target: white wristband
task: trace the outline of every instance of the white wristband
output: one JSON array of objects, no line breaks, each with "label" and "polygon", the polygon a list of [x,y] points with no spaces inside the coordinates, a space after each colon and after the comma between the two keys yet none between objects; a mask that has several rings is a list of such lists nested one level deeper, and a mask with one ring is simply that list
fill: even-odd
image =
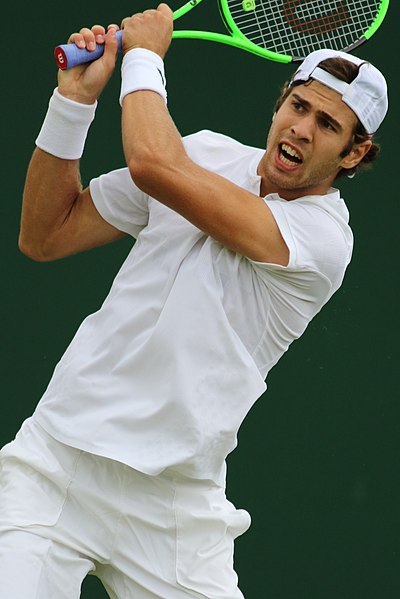
[{"label": "white wristband", "polygon": [[164,67],[164,63],[161,57],[157,54],[149,50],[142,48],[135,48],[125,53],[122,63],[121,73],[122,77],[120,99],[121,107],[124,98],[126,95],[139,90],[148,90],[153,91],[161,95],[166,104],[167,100],[166,83]]},{"label": "white wristband", "polygon": [[36,141],[36,145],[41,149],[59,158],[72,160],[78,159],[82,156],[86,138],[90,125],[94,118],[97,102],[91,105],[81,104],[65,97],[60,94],[56,88],[49,102],[49,107],[41,129]]}]

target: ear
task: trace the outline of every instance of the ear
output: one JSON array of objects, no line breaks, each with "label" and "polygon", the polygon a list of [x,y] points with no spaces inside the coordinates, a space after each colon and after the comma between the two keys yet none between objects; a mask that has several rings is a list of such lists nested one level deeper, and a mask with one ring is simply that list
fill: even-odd
[{"label": "ear", "polygon": [[341,168],[347,169],[351,169],[358,165],[371,148],[372,144],[372,140],[367,140],[359,144],[354,144],[352,149],[348,155],[344,158],[340,164]]}]

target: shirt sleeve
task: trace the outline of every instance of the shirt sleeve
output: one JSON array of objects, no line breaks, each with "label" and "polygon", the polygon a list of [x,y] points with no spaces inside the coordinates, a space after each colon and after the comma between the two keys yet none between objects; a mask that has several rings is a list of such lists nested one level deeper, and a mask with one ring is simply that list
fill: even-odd
[{"label": "shirt sleeve", "polygon": [[90,181],[90,190],[92,198],[97,210],[104,219],[119,230],[124,232],[136,238],[141,230],[148,224],[149,211],[148,204],[149,199],[148,195],[142,192],[133,182],[128,168],[122,168],[100,176]]},{"label": "shirt sleeve", "polygon": [[261,278],[269,285],[285,289],[301,296],[303,300],[322,305],[341,285],[347,266],[350,261],[352,250],[352,234],[349,226],[320,206],[310,202],[299,200],[288,202],[264,199],[274,217],[289,250],[289,261],[287,266],[252,261],[254,267]]}]

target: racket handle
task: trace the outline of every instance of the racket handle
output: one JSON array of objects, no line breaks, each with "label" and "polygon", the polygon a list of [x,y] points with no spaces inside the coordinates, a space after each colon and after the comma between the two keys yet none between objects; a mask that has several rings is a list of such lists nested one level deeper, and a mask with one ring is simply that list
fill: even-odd
[{"label": "racket handle", "polygon": [[[57,65],[62,70],[66,70],[85,63],[94,61],[102,56],[104,52],[104,44],[96,44],[96,49],[93,51],[89,51],[85,49],[79,48],[73,43],[67,44],[57,46],[54,51],[54,55]],[[122,30],[118,30],[116,33],[118,44],[118,51],[122,53]]]}]

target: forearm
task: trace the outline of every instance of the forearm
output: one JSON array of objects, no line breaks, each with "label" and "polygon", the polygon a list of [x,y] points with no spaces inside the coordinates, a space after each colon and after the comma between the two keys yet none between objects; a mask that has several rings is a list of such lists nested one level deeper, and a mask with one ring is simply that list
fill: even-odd
[{"label": "forearm", "polygon": [[117,237],[118,233],[101,219],[91,203],[90,193],[82,192],[79,168],[79,160],[83,153],[86,137],[95,113],[97,102],[114,69],[118,46],[115,33],[115,26],[110,25],[107,35],[103,26],[96,25],[91,30],[84,28],[70,36],[69,42],[85,47],[100,37],[105,44],[104,53],[101,59],[58,73],[58,87],[51,99],[46,117],[36,142],[37,146],[29,166],[23,198],[20,240],[21,250],[29,256],[37,260],[56,259],[63,256],[108,242]]},{"label": "forearm", "polygon": [[150,10],[124,20],[122,79],[120,100],[122,108],[122,136],[125,158],[133,179],[143,190],[152,195],[158,188],[164,193],[163,175],[178,165],[188,159],[180,136],[166,108],[166,100],[165,77],[163,59],[171,41],[173,25],[173,15],[171,10],[166,4],[160,4],[156,10]]},{"label": "forearm", "polygon": [[24,191],[19,246],[24,253],[37,260],[45,260],[47,256],[51,256],[51,245],[65,223],[82,189],[80,179],[79,160],[82,155],[87,134],[95,113],[96,104],[81,104],[65,97],[56,90],[51,98],[45,119],[36,141],[37,148],[34,153],[29,167]]},{"label": "forearm", "polygon": [[162,177],[162,169],[169,170],[181,164],[187,157],[180,135],[166,107],[163,99],[159,94],[149,91],[138,91],[125,97],[123,105],[122,118],[122,137],[126,162],[134,179],[140,180],[142,172],[150,173],[153,164],[156,168],[158,177]]}]

